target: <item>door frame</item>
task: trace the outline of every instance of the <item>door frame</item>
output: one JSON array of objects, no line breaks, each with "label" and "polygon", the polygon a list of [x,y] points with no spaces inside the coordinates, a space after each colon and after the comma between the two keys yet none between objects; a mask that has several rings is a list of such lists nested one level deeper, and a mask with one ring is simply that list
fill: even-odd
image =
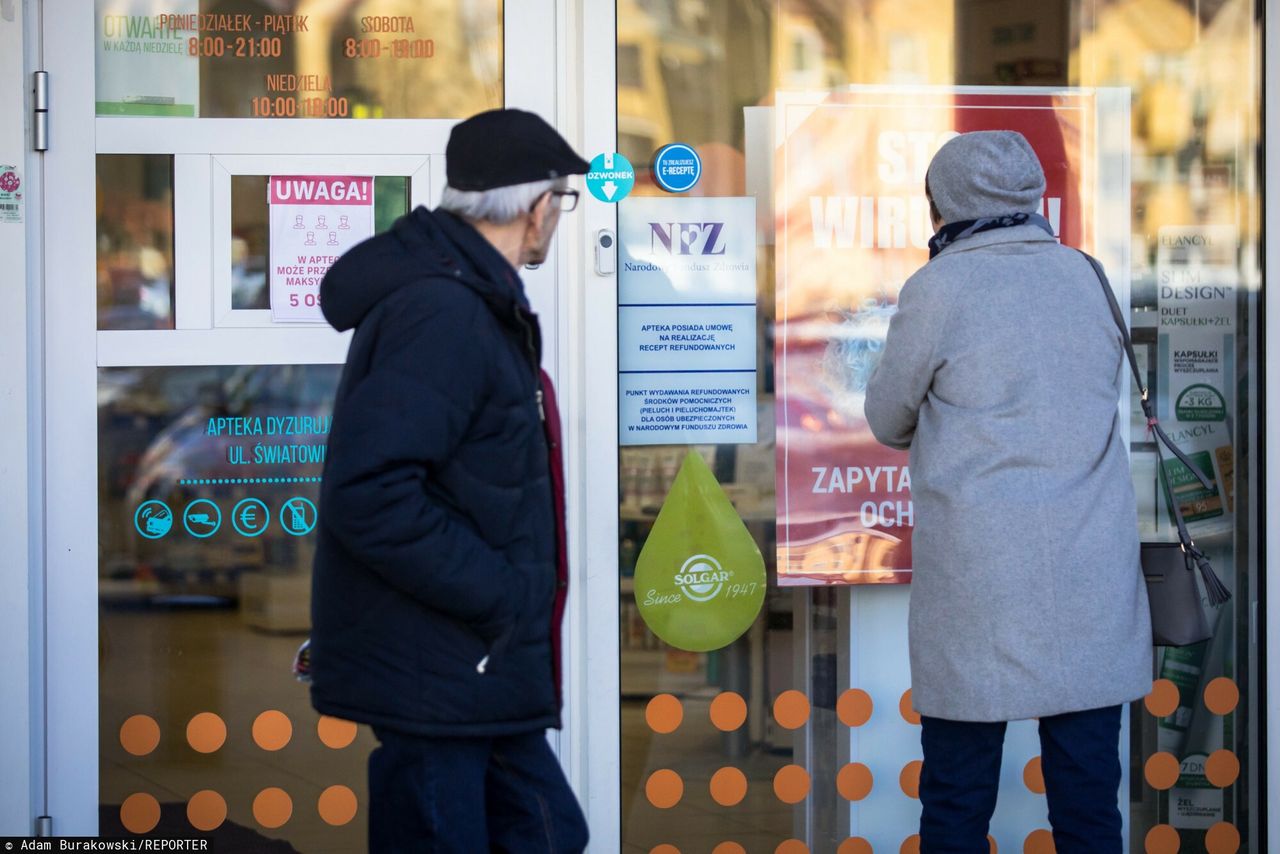
[{"label": "door frame", "polygon": [[[32,632],[33,694],[44,696],[44,708],[32,705],[34,741],[44,756],[34,756],[32,808],[53,819],[53,834],[94,836],[98,833],[99,787],[98,627],[97,368],[114,365],[321,363],[342,362],[348,339],[323,326],[279,329],[245,328],[214,314],[215,157],[326,155],[426,156],[430,161],[429,203],[437,201],[443,185],[443,146],[456,120],[201,119],[96,117],[94,18],[78,0],[43,0],[39,15],[37,51],[49,73],[54,103],[49,115],[51,149],[44,155],[43,211],[31,206],[34,245],[47,247],[35,262],[43,304],[34,309],[36,330],[29,349],[43,360],[38,392],[43,398],[42,422],[32,444],[49,449],[35,478],[46,499],[32,510],[44,554],[32,578],[44,603],[31,606],[33,626],[43,618],[43,628]],[[175,330],[97,331],[96,305],[95,155],[114,152],[175,154]],[[557,120],[557,0],[504,4],[504,102]],[[554,376],[564,361],[557,282],[565,260],[560,246],[549,264],[523,274],[530,297],[544,318],[548,366]]]},{"label": "door frame", "polygon": [[[26,121],[9,119],[0,128],[0,162],[19,167],[26,190],[25,222],[0,224],[0,257],[5,258],[4,277],[5,312],[0,313],[0,363],[6,368],[0,376],[0,545],[0,647],[7,651],[0,664],[0,757],[0,835],[29,833],[36,807],[38,745],[33,736],[38,697],[35,691],[35,659],[31,657],[30,641],[38,627],[36,585],[31,569],[38,546],[33,535],[35,462],[33,438],[33,331],[27,328],[33,293],[30,283],[37,266],[30,225],[39,214],[38,154],[32,153]],[[27,5],[18,2],[9,20],[0,20],[0,115],[12,117],[29,115],[28,73],[33,59],[28,34],[32,28]]]},{"label": "door frame", "polygon": [[[562,319],[566,345],[561,349],[567,380],[559,388],[569,416],[567,473],[573,593],[565,625],[571,679],[566,697],[566,735],[571,741],[568,769],[590,826],[592,852],[616,852],[621,840],[618,517],[617,274],[598,274],[593,260],[597,236],[604,229],[617,233],[617,205],[600,202],[584,191],[578,224],[568,245],[568,309]],[[563,51],[561,121],[585,159],[617,150],[616,3],[593,0],[561,0]]]},{"label": "door frame", "polygon": [[1280,247],[1280,215],[1272,215],[1280,201],[1280,12],[1272,1],[1262,7],[1263,47],[1260,60],[1263,97],[1263,219],[1262,252],[1263,292],[1257,301],[1261,308],[1263,379],[1259,432],[1264,438],[1259,470],[1261,481],[1259,519],[1259,552],[1262,558],[1255,574],[1252,625],[1264,636],[1251,638],[1255,662],[1262,679],[1251,695],[1250,717],[1255,723],[1259,759],[1264,767],[1252,770],[1251,788],[1256,794],[1256,809],[1251,809],[1251,838],[1261,841],[1265,832],[1269,850],[1280,851],[1280,817],[1269,817],[1266,806],[1280,789],[1280,702],[1272,697],[1272,686],[1280,686],[1280,624],[1267,606],[1266,591],[1280,591],[1280,467],[1271,463],[1272,454],[1280,454],[1280,418],[1265,418],[1267,403],[1280,400],[1280,359],[1267,358],[1266,345],[1280,346],[1280,312],[1272,308],[1269,294],[1280,294],[1280,264],[1269,264],[1269,248]]}]

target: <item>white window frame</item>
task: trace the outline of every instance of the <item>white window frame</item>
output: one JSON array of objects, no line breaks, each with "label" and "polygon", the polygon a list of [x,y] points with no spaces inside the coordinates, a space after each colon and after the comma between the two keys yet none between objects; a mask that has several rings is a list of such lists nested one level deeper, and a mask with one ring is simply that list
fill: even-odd
[{"label": "white window frame", "polygon": [[[307,175],[352,174],[379,176],[406,176],[410,182],[410,209],[420,205],[435,206],[440,192],[432,193],[431,164],[443,161],[441,156],[399,155],[342,157],[331,155],[223,155],[208,158],[208,163],[196,163],[196,168],[207,165],[211,172],[213,234],[205,245],[212,245],[212,257],[202,271],[178,269],[176,276],[178,282],[191,281],[212,287],[212,300],[202,293],[186,302],[212,305],[212,317],[191,318],[183,316],[177,318],[178,328],[273,328],[271,310],[233,309],[233,284],[229,260],[231,256],[232,177],[239,175]],[[186,326],[191,320],[203,324],[193,327]],[[323,322],[308,324],[313,327],[324,327]],[[180,306],[183,302],[181,293],[175,302]],[[179,171],[175,163],[175,186]],[[199,275],[206,271],[211,274],[211,278]],[[199,257],[195,251],[190,256]]]}]

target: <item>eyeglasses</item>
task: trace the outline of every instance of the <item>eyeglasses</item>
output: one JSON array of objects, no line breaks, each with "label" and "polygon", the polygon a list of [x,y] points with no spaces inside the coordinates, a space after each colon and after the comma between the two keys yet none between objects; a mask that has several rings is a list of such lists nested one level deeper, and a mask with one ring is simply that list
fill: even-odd
[{"label": "eyeglasses", "polygon": [[579,197],[579,191],[572,189],[559,189],[548,191],[555,201],[558,206],[560,211],[565,213],[570,212],[576,209]]}]

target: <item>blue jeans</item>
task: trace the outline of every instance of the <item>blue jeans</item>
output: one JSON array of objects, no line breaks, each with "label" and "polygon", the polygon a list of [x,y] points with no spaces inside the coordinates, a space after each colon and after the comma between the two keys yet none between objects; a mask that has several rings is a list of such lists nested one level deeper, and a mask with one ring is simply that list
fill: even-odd
[{"label": "blue jeans", "polygon": [[585,849],[588,837],[585,819],[543,732],[492,738],[424,738],[375,727],[381,745],[370,755],[369,851],[378,854],[481,854],[486,851],[508,854],[578,854]]},{"label": "blue jeans", "polygon": [[[1054,841],[1058,854],[1119,854],[1122,850],[1122,822],[1118,804],[1121,770],[1119,752],[1121,705],[1040,719],[1041,758]],[[919,793],[923,807],[920,830],[922,854],[987,854],[989,825],[997,800],[1006,723],[962,722],[922,717],[922,742],[924,757]]]}]

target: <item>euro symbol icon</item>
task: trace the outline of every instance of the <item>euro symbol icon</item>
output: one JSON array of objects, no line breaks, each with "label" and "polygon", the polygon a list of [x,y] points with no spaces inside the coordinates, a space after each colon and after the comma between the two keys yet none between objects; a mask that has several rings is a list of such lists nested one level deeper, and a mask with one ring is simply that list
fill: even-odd
[{"label": "euro symbol icon", "polygon": [[240,520],[245,527],[251,530],[257,528],[256,519],[257,506],[250,505],[244,508],[240,516]]}]

